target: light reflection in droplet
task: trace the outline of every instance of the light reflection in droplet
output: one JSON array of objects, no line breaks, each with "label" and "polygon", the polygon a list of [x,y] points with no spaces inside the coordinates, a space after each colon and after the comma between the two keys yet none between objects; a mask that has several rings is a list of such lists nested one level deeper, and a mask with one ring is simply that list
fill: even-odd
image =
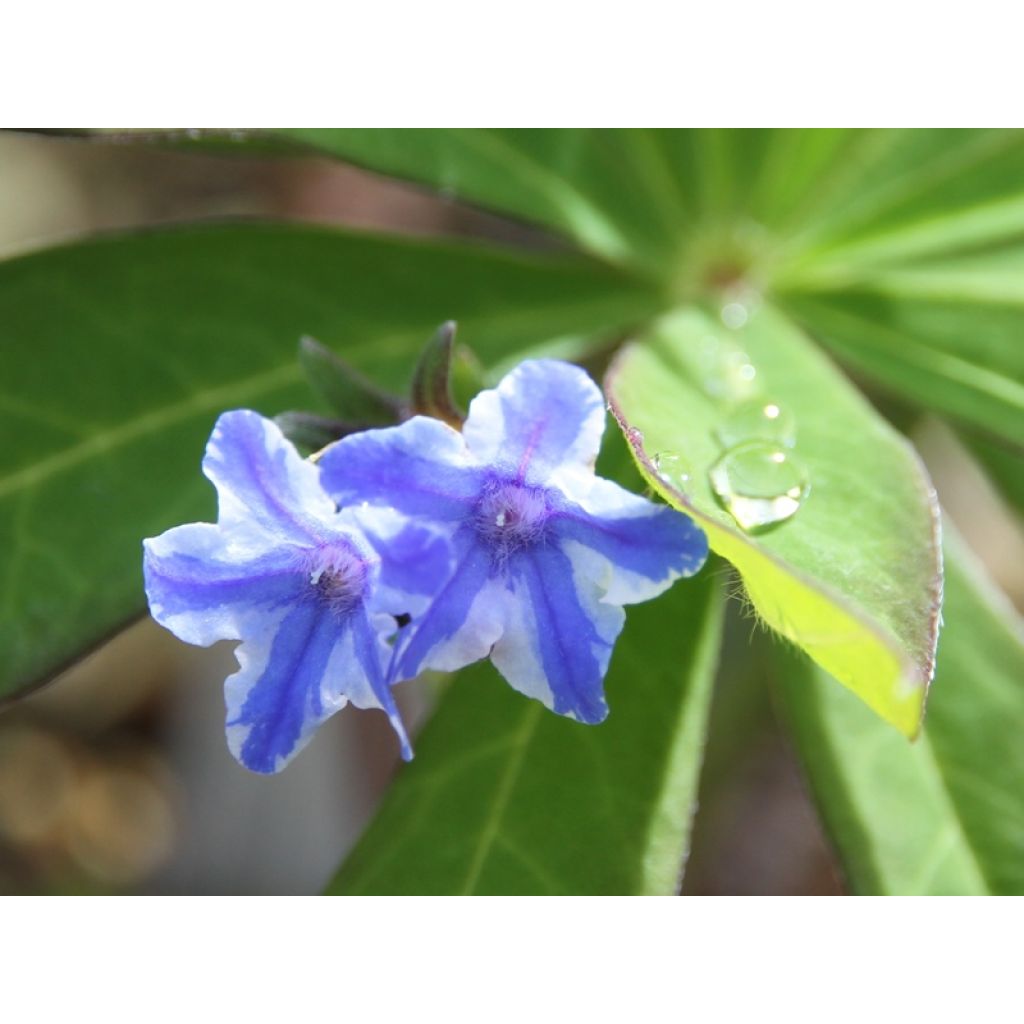
[{"label": "light reflection in droplet", "polygon": [[690,467],[681,454],[675,451],[663,451],[655,454],[652,460],[655,470],[662,481],[671,486],[681,490],[687,490],[692,476]]},{"label": "light reflection in droplet", "polygon": [[784,521],[797,512],[809,493],[810,483],[804,468],[792,455],[770,442],[754,440],[731,447],[709,469],[709,481],[720,502],[742,529],[749,532]]},{"label": "light reflection in droplet", "polygon": [[725,413],[715,429],[716,438],[727,448],[752,440],[769,440],[791,448],[796,443],[796,421],[789,411],[777,402],[757,397],[732,405]]}]

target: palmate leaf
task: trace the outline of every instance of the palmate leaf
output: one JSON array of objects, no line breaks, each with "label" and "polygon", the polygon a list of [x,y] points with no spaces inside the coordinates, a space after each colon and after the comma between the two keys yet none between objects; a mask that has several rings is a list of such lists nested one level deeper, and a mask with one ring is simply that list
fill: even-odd
[{"label": "palmate leaf", "polygon": [[628,609],[626,626],[613,655],[607,682],[610,717],[599,727],[583,725],[558,716],[514,692],[487,663],[462,671],[416,743],[416,758],[394,782],[377,817],[329,887],[331,894],[670,894],[677,891],[688,845],[721,625],[722,597],[716,574],[705,570],[698,578],[678,582],[659,600]]},{"label": "palmate leaf", "polygon": [[1021,363],[1021,247],[1014,242],[1024,228],[1024,132],[1012,130],[868,131],[744,130],[451,130],[410,132],[385,130],[313,129],[287,133],[325,151],[387,173],[429,183],[457,196],[542,224],[605,258],[637,268],[659,282],[675,298],[691,299],[736,278],[781,300],[843,360],[926,407],[963,418],[1020,445],[1024,430],[1024,370]]},{"label": "palmate leaf", "polygon": [[1024,893],[1024,747],[1019,740],[1024,723],[1024,635],[1021,622],[985,578],[947,526],[945,623],[940,640],[938,667],[923,734],[909,745],[805,660],[780,653],[779,684],[782,705],[820,811],[855,893],[942,894]]},{"label": "palmate leaf", "polygon": [[1024,229],[1024,132],[1017,130],[773,130],[447,129],[437,130],[297,129],[229,141],[232,146],[307,145],[385,173],[404,177],[552,229],[582,248],[642,272],[659,283],[668,298],[691,300],[735,279],[762,290],[791,309],[815,336],[856,369],[928,408],[959,417],[1020,446],[1024,413],[1019,337],[1021,314],[1019,233]]},{"label": "palmate leaf", "polygon": [[[707,531],[712,548],[738,568],[756,611],[768,624],[800,646],[883,717],[909,736],[916,733],[932,671],[941,591],[941,567],[937,538],[937,511],[928,479],[912,450],[787,319],[767,308],[755,313],[743,330],[728,331],[717,319],[696,309],[668,317],[658,329],[623,350],[606,377],[606,390],[647,480],[670,502],[694,515]],[[707,351],[744,351],[763,402],[773,402],[796,417],[796,456],[807,468],[811,492],[793,518],[755,536],[740,529],[713,494],[707,472],[724,451],[716,433],[729,413],[729,404],[712,401],[705,376],[718,373],[718,364],[704,362]],[[688,479],[664,471],[665,453],[683,453]]]},{"label": "palmate leaf", "polygon": [[655,298],[613,272],[577,257],[522,257],[477,246],[409,242],[297,227],[199,227],[104,239],[0,263],[0,530],[3,614],[0,618],[0,697],[12,696],[142,612],[141,539],[184,521],[213,517],[213,492],[198,471],[205,441],[218,412],[243,405],[271,414],[311,403],[295,354],[299,336],[312,333],[383,385],[405,386],[419,352],[439,323],[458,312],[464,337],[489,362],[546,339],[600,335],[646,315]]}]

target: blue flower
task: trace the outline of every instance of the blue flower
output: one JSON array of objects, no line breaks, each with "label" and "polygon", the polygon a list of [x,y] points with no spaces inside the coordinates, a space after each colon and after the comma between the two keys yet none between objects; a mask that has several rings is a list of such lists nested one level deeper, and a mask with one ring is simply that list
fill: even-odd
[{"label": "blue flower", "polygon": [[453,571],[437,581],[434,599],[396,644],[391,680],[413,678],[425,667],[451,671],[487,656],[514,688],[564,715],[589,723],[601,722],[608,712],[602,687],[613,645],[624,624],[623,605],[646,600],[664,591],[676,578],[697,572],[707,555],[705,534],[685,515],[636,495],[593,473],[605,423],[605,406],[599,389],[580,368],[554,360],[527,361],[473,401],[462,433],[434,419],[416,416],[400,426],[354,434],[327,448],[319,460],[323,487],[342,505],[361,503],[390,509],[441,532],[451,542]]},{"label": "blue flower", "polygon": [[236,652],[240,669],[226,680],[227,734],[231,751],[246,768],[266,773],[279,771],[308,741],[318,724],[350,702],[360,708],[383,708],[398,735],[406,759],[412,754],[386,678],[391,651],[386,638],[396,630],[395,614],[421,612],[438,576],[448,573],[448,547],[429,532],[381,509],[366,523],[352,510],[339,511],[321,486],[317,465],[302,459],[273,423],[251,411],[232,411],[220,416],[207,447],[202,470],[218,490],[218,522],[182,525],[144,543],[145,588],[153,617],[183,641],[203,646],[225,639],[242,641]]}]

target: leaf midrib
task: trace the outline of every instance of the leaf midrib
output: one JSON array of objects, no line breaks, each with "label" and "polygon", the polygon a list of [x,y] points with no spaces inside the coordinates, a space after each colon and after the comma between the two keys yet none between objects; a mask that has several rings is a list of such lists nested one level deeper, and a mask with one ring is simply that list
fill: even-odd
[{"label": "leaf midrib", "polygon": [[460,895],[472,895],[480,879],[488,857],[499,836],[502,822],[524,764],[526,751],[533,738],[544,707],[536,701],[531,701],[526,708],[522,721],[513,736],[510,748],[511,753],[499,778],[494,800],[480,832]]},{"label": "leaf midrib", "polygon": [[242,396],[251,397],[300,380],[299,366],[293,361],[265,372],[218,387],[196,392],[181,401],[158,408],[111,428],[94,433],[84,440],[17,471],[0,478],[0,499],[24,489],[29,488],[95,457],[200,414],[222,409]]}]

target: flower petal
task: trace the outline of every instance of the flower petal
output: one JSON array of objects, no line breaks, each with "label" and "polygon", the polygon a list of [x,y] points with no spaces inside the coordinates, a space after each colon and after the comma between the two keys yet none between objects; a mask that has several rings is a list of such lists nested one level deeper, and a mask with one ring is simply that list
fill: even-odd
[{"label": "flower petal", "polygon": [[275,614],[252,613],[246,629],[246,639],[236,651],[240,669],[225,682],[228,747],[243,766],[260,774],[280,771],[309,741],[317,726],[351,701],[360,707],[381,707],[388,713],[406,756],[410,756],[408,742],[390,693],[383,684],[382,657],[386,650],[372,632],[362,608],[341,620],[318,602],[306,600]]},{"label": "flower petal", "polygon": [[507,681],[518,691],[540,700],[556,712],[592,725],[603,720],[608,712],[602,687],[614,643],[623,626],[625,616],[621,607],[599,601],[596,587],[588,580],[579,578],[566,554],[554,544],[519,555],[509,568],[514,582],[515,602],[504,633],[493,648],[492,661]]},{"label": "flower petal", "polygon": [[455,538],[456,568],[445,584],[439,587],[425,614],[411,623],[409,635],[396,659],[393,680],[412,679],[426,668],[454,671],[485,657],[502,632],[506,615],[506,604],[502,579],[493,576],[490,555],[466,529]]},{"label": "flower petal", "polygon": [[221,414],[210,437],[203,462],[203,471],[218,490],[219,524],[240,537],[251,536],[305,543],[317,537],[320,525],[331,520],[336,512],[334,504],[320,486],[317,466],[302,458],[273,422],[250,410],[237,410]]},{"label": "flower petal", "polygon": [[578,572],[602,587],[604,601],[619,604],[637,603],[654,597],[663,592],[678,578],[692,575],[702,567],[709,551],[706,535],[689,517],[665,505],[659,505],[600,478],[592,478],[582,504],[569,504],[556,515],[553,522],[555,532]]},{"label": "flower petal", "polygon": [[398,427],[371,430],[351,435],[328,447],[318,459],[322,483],[328,494],[342,507],[366,502],[372,505],[385,505],[409,516],[423,516],[432,521],[450,521],[463,517],[480,489],[481,470],[472,463],[461,434],[445,424],[427,417],[415,416]]},{"label": "flower petal", "polygon": [[402,613],[419,616],[438,588],[451,574],[453,568],[451,547],[447,537],[389,509],[368,507],[344,510],[338,518],[347,524],[352,524],[378,556],[380,568],[372,603],[374,611],[382,611],[396,616]]},{"label": "flower petal", "polygon": [[206,647],[220,640],[242,639],[250,608],[273,610],[294,601],[304,582],[297,568],[299,555],[295,550],[284,547],[268,549],[260,545],[230,544],[219,526],[202,523],[177,527],[144,542],[144,567],[145,587],[151,613],[156,621],[186,642]]},{"label": "flower petal", "polygon": [[480,462],[500,465],[526,479],[542,483],[562,464],[591,468],[598,454],[605,425],[605,403],[599,388],[583,370],[571,364],[554,360],[531,360],[522,363],[502,379],[497,388],[481,392],[471,403],[463,432],[470,451]]},{"label": "flower petal", "polygon": [[351,617],[352,654],[359,668],[355,668],[348,656],[347,650],[336,648],[328,667],[327,685],[348,697],[349,701],[360,709],[379,708],[385,711],[399,740],[403,759],[407,761],[413,758],[412,748],[385,675],[384,668],[391,652],[373,628],[365,611],[360,611]]}]

